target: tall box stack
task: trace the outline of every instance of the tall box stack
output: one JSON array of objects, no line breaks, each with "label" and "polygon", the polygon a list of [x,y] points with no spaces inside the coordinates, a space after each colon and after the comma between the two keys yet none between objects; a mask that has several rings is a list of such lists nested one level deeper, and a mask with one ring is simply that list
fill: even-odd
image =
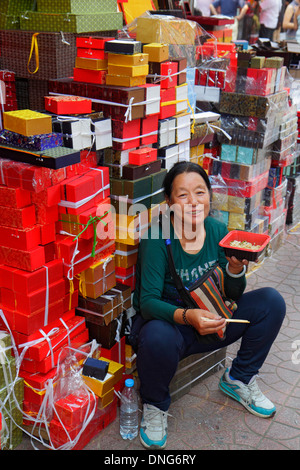
[{"label": "tall box stack", "polygon": [[[266,202],[266,190],[269,184],[275,184],[274,179],[270,182],[271,175],[274,174],[274,146],[279,145],[282,126],[282,121],[293,122],[293,110],[289,107],[287,91],[283,87],[286,70],[281,61],[256,56],[251,52],[238,52],[238,58],[237,67],[231,67],[227,70],[225,88],[221,95],[219,107],[221,115],[222,128],[231,138],[230,142],[224,133],[219,133],[219,139],[221,143],[220,161],[214,161],[212,165],[212,174],[222,176],[227,189],[227,196],[224,195],[224,191],[216,189],[214,197],[214,208],[220,210],[221,217],[227,224],[229,229],[238,229],[262,232],[273,231],[269,224],[272,207],[265,210]],[[276,204],[277,213],[282,213],[284,206],[284,185],[277,192],[277,200]],[[278,178],[277,183],[281,184],[282,180]],[[274,212],[274,221],[276,217]]]},{"label": "tall box stack", "polygon": [[[10,159],[1,159],[0,208],[1,212],[0,279],[1,310],[6,318],[0,320],[1,329],[11,329],[18,353],[24,355],[19,372],[19,377],[25,380],[23,407],[25,417],[23,425],[31,429],[41,408],[49,380],[56,380],[57,364],[64,348],[68,345],[76,349],[89,341],[89,332],[85,317],[75,312],[78,302],[80,279],[83,272],[98,263],[106,263],[107,257],[113,257],[115,246],[112,214],[105,204],[110,201],[109,168],[98,166],[96,149],[111,145],[111,120],[103,118],[101,113],[90,113],[92,103],[79,97],[53,97],[45,96],[45,107],[50,113],[40,113],[30,110],[10,111],[3,114],[5,145],[1,145]],[[29,159],[34,159],[36,166],[25,162]],[[59,118],[59,111],[64,113],[63,123]],[[111,402],[111,414],[116,408],[116,404]],[[86,115],[77,113],[86,110]]]},{"label": "tall box stack", "polygon": [[22,431],[21,427],[23,418],[22,413],[22,405],[24,394],[24,384],[23,379],[17,376],[17,370],[16,359],[12,353],[12,348],[11,335],[4,331],[0,331],[0,411],[0,450],[13,450],[22,442]]}]

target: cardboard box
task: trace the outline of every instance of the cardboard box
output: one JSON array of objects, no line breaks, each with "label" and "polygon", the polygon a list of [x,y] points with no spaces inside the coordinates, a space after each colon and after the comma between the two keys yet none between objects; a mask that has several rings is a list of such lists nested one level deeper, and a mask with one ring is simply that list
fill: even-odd
[{"label": "cardboard box", "polygon": [[158,18],[149,16],[151,17],[141,17],[137,18],[136,39],[144,43],[181,44],[189,44],[194,45],[197,24],[180,18]]}]

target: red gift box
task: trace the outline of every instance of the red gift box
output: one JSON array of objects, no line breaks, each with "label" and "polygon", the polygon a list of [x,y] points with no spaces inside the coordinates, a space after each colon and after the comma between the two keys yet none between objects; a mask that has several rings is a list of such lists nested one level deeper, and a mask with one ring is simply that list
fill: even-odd
[{"label": "red gift box", "polygon": [[108,349],[101,347],[101,356],[102,358],[106,358],[119,363],[125,365],[125,336],[123,336],[118,343],[117,341],[112,348]]},{"label": "red gift box", "polygon": [[7,266],[0,266],[0,286],[5,287],[14,291],[22,293],[26,295],[29,294],[46,286],[46,279],[48,276],[48,282],[53,283],[61,279],[63,275],[63,264],[61,260],[53,260],[34,272],[29,272],[19,269],[12,268]]},{"label": "red gift box", "polygon": [[[59,203],[61,199],[60,194],[60,187],[59,183],[49,187],[37,193],[31,193],[32,203],[39,205],[52,206]],[[56,170],[54,171],[58,171],[60,170]]]},{"label": "red gift box", "polygon": [[98,59],[102,60],[107,59],[108,54],[103,51],[105,50],[100,49],[96,49],[80,47],[78,48],[77,49],[77,57],[85,58]]},{"label": "red gift box", "polygon": [[51,176],[53,170],[48,168],[31,165],[26,164],[25,168],[21,168],[21,187],[24,189],[35,192],[39,192],[52,185]]},{"label": "red gift box", "polygon": [[104,49],[105,45],[105,42],[112,40],[115,40],[115,37],[77,37],[76,40],[76,47],[78,48],[82,48],[101,49],[99,50]]},{"label": "red gift box", "polygon": [[46,300],[49,304],[53,303],[59,299],[63,299],[65,292],[65,284],[63,279],[55,282],[46,287],[35,291],[30,294],[25,295],[14,291],[3,288],[1,288],[1,297],[4,308],[13,309],[17,310],[18,312],[30,315],[41,309],[45,306]]},{"label": "red gift box", "polygon": [[132,291],[135,289],[136,278],[135,265],[132,266],[128,268],[117,267],[115,268],[116,276],[116,281],[129,286],[131,287]]},{"label": "red gift box", "polygon": [[73,75],[74,81],[81,82],[91,83],[104,85],[106,83],[106,79],[107,71],[105,70],[97,70],[78,68],[74,68],[73,71]]},{"label": "red gift box", "polygon": [[55,402],[55,410],[61,421],[65,426],[77,427],[77,426],[82,424],[82,423],[87,417],[95,408],[95,405],[97,405],[98,397],[90,393],[86,392],[78,395],[71,394]]},{"label": "red gift box", "polygon": [[55,368],[45,374],[40,373],[34,374],[29,373],[25,371],[19,370],[19,376],[24,379],[24,401],[28,402],[32,404],[41,405],[43,402],[48,381],[53,380],[54,385],[57,381],[57,371]]},{"label": "red gift box", "polygon": [[161,89],[160,95],[161,97],[161,103],[159,119],[164,119],[168,117],[170,117],[176,114],[176,102],[175,104],[176,96],[176,91],[175,86],[171,88],[165,89]]},{"label": "red gift box", "polygon": [[146,147],[142,147],[144,148],[137,149],[129,152],[129,164],[140,165],[141,165],[152,162],[156,160],[157,160],[157,150],[156,148]]},{"label": "red gift box", "polygon": [[140,143],[140,119],[135,119],[131,121],[126,122],[112,119],[112,123],[113,147],[116,150],[124,150],[139,147]]},{"label": "red gift box", "polygon": [[56,237],[56,228],[54,222],[46,223],[46,224],[38,225],[38,226],[40,230],[40,244],[42,245],[46,245],[50,243],[55,241]]},{"label": "red gift box", "polygon": [[41,245],[31,250],[25,251],[2,246],[0,246],[0,264],[4,264],[13,267],[25,270],[26,271],[34,271],[42,267],[45,263],[45,258],[44,249]]},{"label": "red gift box", "polygon": [[35,226],[23,229],[18,229],[4,226],[0,226],[0,235],[1,245],[12,248],[17,249],[26,250],[24,251],[30,250],[36,247],[41,243],[39,226]]},{"label": "red gift box", "polygon": [[0,225],[11,227],[23,229],[30,227],[36,224],[35,205],[30,205],[22,208],[11,208],[8,211],[7,208],[8,207],[0,206]]},{"label": "red gift box", "polygon": [[36,219],[38,224],[43,224],[41,225],[55,223],[59,218],[58,205],[49,206],[49,207],[42,204],[43,205],[36,205]]},{"label": "red gift box", "polygon": [[45,96],[45,110],[55,114],[63,114],[67,115],[71,114],[75,114],[92,113],[92,100],[78,96]]},{"label": "red gift box", "polygon": [[[154,115],[149,115],[148,117],[141,119],[141,136],[145,136],[141,138],[141,145],[150,145],[157,142],[158,138],[158,121],[159,115],[157,114],[152,114]],[[153,134],[151,135],[146,135],[148,134]]]},{"label": "red gift box", "polygon": [[161,75],[166,77],[168,78],[163,78],[160,82],[161,89],[162,88],[167,88],[174,87],[177,85],[177,81],[178,63],[176,62],[167,61],[161,63]]},{"label": "red gift box", "polygon": [[21,208],[27,206],[31,204],[31,192],[20,188],[11,188],[3,186],[0,186],[0,206],[15,208]]},{"label": "red gift box", "polygon": [[[68,353],[68,349],[61,347],[45,358],[43,360],[39,361],[28,359],[23,359],[21,366],[21,369],[32,373],[46,373],[58,365],[59,362],[63,361]],[[89,332],[86,327],[83,331],[74,337],[69,341],[69,346],[76,349],[85,344],[89,341]]]}]

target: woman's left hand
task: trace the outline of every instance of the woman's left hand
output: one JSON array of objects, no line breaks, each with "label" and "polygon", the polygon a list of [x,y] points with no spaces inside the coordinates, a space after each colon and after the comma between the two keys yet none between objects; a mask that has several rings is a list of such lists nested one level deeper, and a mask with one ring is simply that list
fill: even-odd
[{"label": "woman's left hand", "polygon": [[228,266],[228,270],[233,274],[240,274],[242,271],[244,266],[248,266],[249,261],[245,259],[241,260],[238,260],[236,257],[232,256],[233,257],[226,257],[226,260],[227,258],[229,264]]}]

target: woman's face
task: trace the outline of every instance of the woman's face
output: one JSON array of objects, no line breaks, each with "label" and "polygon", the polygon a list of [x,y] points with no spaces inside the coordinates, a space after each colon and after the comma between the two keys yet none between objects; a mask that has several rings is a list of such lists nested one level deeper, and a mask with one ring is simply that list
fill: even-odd
[{"label": "woman's face", "polygon": [[210,208],[210,193],[202,176],[195,172],[185,172],[176,176],[173,181],[171,197],[168,203],[174,212],[174,215],[182,219],[183,223],[193,227],[202,222],[208,216]]}]

